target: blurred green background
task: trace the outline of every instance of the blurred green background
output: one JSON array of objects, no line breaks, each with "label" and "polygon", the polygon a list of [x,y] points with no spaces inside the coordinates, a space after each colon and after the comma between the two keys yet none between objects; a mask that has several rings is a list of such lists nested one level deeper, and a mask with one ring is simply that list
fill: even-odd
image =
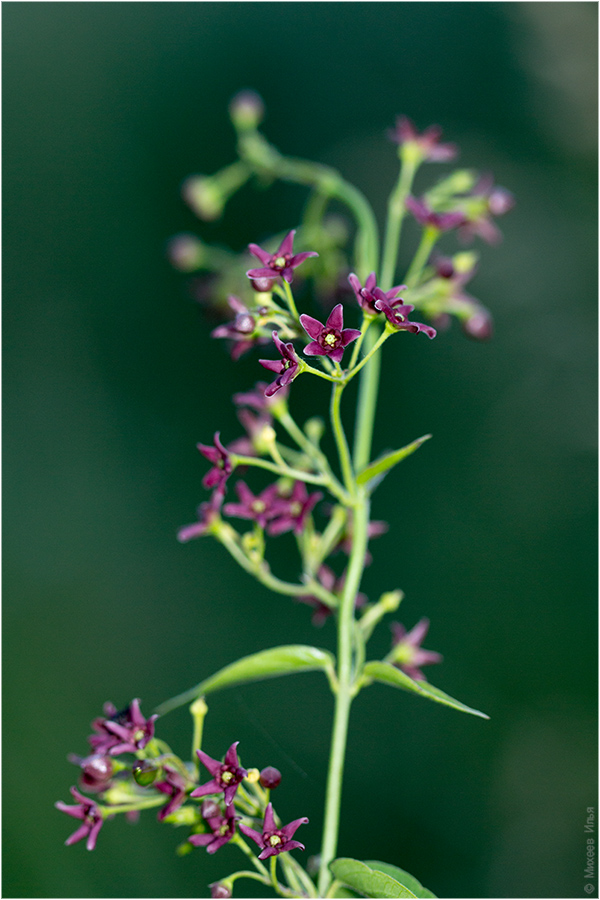
[{"label": "blurred green background", "polygon": [[[368,194],[381,218],[397,166],[384,130],[403,112],[422,128],[435,121],[462,147],[461,163],[490,171],[517,195],[518,207],[499,223],[506,237],[500,249],[481,246],[482,266],[470,288],[495,313],[496,335],[490,345],[471,343],[455,327],[435,341],[407,340],[386,355],[375,451],[433,432],[435,439],[390,476],[374,504],[374,516],[391,521],[391,531],[372,546],[375,561],[364,582],[369,596],[399,586],[406,594],[400,617],[409,628],[424,614],[433,620],[426,646],[446,656],[431,678],[441,688],[492,715],[488,723],[379,686],[360,696],[353,709],[340,849],[344,855],[387,860],[411,870],[440,897],[583,897],[586,807],[596,805],[596,84],[596,5],[592,3],[4,3],[4,303],[5,445],[4,742],[4,897],[207,897],[206,884],[238,866],[237,850],[175,858],[182,833],[157,824],[151,812],[135,828],[120,820],[105,826],[95,852],[62,846],[72,823],[52,807],[75,780],[67,752],[85,753],[90,721],[109,698],[119,705],[141,696],[145,711],[241,655],[287,641],[334,646],[331,623],[317,633],[307,609],[256,587],[212,542],[176,543],[176,529],[193,519],[206,466],[194,447],[218,429],[231,441],[240,431],[228,398],[260,376],[253,354],[232,367],[180,274],[172,271],[164,255],[167,238],[185,229],[241,248],[297,223],[305,195],[300,189],[244,190],[221,223],[199,224],[179,196],[181,181],[192,172],[211,172],[233,159],[233,136],[225,108],[235,90],[253,86],[267,103],[266,132],[280,149],[334,165]],[[250,686],[213,697],[204,746],[214,756],[238,739],[245,765],[277,765],[285,777],[276,799],[283,820],[309,815],[303,837],[310,855],[318,850],[331,712],[325,681],[315,674]],[[191,737],[184,709],[160,722],[161,734],[184,756]],[[324,408],[327,392],[311,384],[291,397],[301,417]],[[388,652],[385,626],[373,650]],[[282,538],[282,565],[294,559]]]}]

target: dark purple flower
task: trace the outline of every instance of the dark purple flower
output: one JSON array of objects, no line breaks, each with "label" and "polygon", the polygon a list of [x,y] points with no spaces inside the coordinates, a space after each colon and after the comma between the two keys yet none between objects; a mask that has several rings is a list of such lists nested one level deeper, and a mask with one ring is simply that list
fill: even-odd
[{"label": "dark purple flower", "polygon": [[298,371],[301,361],[297,355],[291,342],[285,343],[280,340],[276,331],[273,331],[272,336],[277,349],[282,356],[282,360],[266,360],[260,359],[259,363],[267,369],[278,374],[278,377],[265,390],[265,396],[270,397],[279,390],[292,382],[298,373]]},{"label": "dark purple flower", "polygon": [[91,725],[98,734],[89,736],[88,741],[96,753],[114,756],[124,753],[134,753],[143,749],[154,736],[154,722],[159,717],[155,714],[146,720],[141,713],[138,699],[134,699],[128,707],[121,711],[117,711],[113,704],[107,703],[104,708],[108,718],[97,718]]},{"label": "dark purple flower", "polygon": [[82,820],[82,825],[65,841],[65,845],[71,845],[87,837],[86,846],[88,850],[94,850],[96,843],[97,837],[103,823],[103,819],[96,803],[80,794],[75,787],[71,787],[70,791],[74,799],[78,801],[77,805],[68,805],[61,801],[55,803],[56,808],[74,817]]},{"label": "dark purple flower", "polygon": [[262,860],[274,855],[296,849],[305,849],[304,844],[292,839],[298,827],[302,824],[307,824],[309,820],[305,817],[297,819],[280,829],[276,827],[271,802],[266,806],[262,833],[242,824],[239,826],[241,831],[263,849],[258,858]]},{"label": "dark purple flower", "polygon": [[289,389],[282,386],[277,398],[273,399],[265,393],[268,386],[266,382],[259,381],[252,390],[234,394],[233,399],[234,403],[239,406],[248,406],[262,412],[268,411],[275,405],[287,396]]},{"label": "dark purple flower", "polygon": [[182,527],[177,534],[177,538],[180,542],[184,543],[194,538],[202,536],[210,532],[211,527],[215,520],[219,518],[220,509],[224,498],[224,486],[217,488],[213,493],[210,501],[204,502],[198,507],[198,521],[189,525]]},{"label": "dark purple flower", "polygon": [[305,519],[312,511],[317,502],[322,499],[322,492],[308,493],[305,483],[300,481],[295,481],[294,486],[288,497],[281,497],[273,505],[276,511],[276,518],[269,522],[267,530],[270,535],[278,535],[292,530],[298,535],[303,531]]},{"label": "dark purple flower", "polygon": [[98,793],[107,789],[110,785],[114,771],[114,761],[109,756],[98,753],[95,753],[87,757],[83,758],[71,753],[68,758],[70,762],[80,766],[81,772],[79,782],[82,789],[89,792]]},{"label": "dark purple flower", "polygon": [[405,201],[406,208],[412,213],[415,218],[421,225],[434,227],[440,231],[447,231],[465,224],[466,219],[463,212],[457,211],[435,212],[424,199],[418,199],[408,195]]},{"label": "dark purple flower", "polygon": [[472,209],[470,203],[465,205],[465,221],[459,229],[459,238],[468,241],[477,235],[490,244],[498,244],[502,238],[502,234],[493,221],[491,217],[504,215],[514,207],[515,201],[511,192],[493,184],[493,176],[484,174],[470,192],[469,198],[473,204]]},{"label": "dark purple flower", "polygon": [[380,292],[381,296],[375,303],[375,307],[378,311],[383,312],[387,319],[394,329],[401,331],[408,331],[412,333],[416,333],[423,332],[431,339],[435,337],[437,332],[433,327],[420,323],[409,321],[407,317],[414,310],[414,306],[407,304],[400,298],[390,301],[383,296],[383,292]]},{"label": "dark purple flower", "polygon": [[263,788],[272,790],[279,786],[281,779],[281,772],[274,767],[269,766],[261,770],[259,778],[260,783]]},{"label": "dark purple flower", "polygon": [[224,514],[231,516],[254,521],[263,529],[267,526],[268,521],[277,515],[277,509],[274,504],[278,497],[278,488],[277,484],[270,485],[259,494],[255,496],[243,481],[238,481],[235,486],[240,502],[236,503],[229,503],[224,506]]},{"label": "dark purple flower", "polygon": [[348,280],[355,294],[357,301],[366,314],[377,315],[378,311],[375,307],[375,302],[382,294],[387,300],[391,300],[395,298],[401,290],[406,289],[405,285],[397,286],[386,292],[377,287],[376,280],[376,276],[373,271],[366,279],[364,287],[361,284],[356,274],[352,273],[348,276]]},{"label": "dark purple flower", "polygon": [[401,146],[411,143],[417,146],[423,159],[429,161],[437,161],[444,162],[452,159],[459,153],[456,145],[452,143],[439,143],[442,131],[438,125],[432,125],[419,134],[410,119],[405,116],[397,116],[395,128],[389,130],[388,135],[392,141]]},{"label": "dark purple flower", "polygon": [[241,300],[232,294],[228,298],[228,303],[236,314],[235,319],[231,322],[219,326],[212,331],[211,336],[215,338],[227,338],[234,341],[231,351],[232,359],[237,360],[246,352],[258,344],[268,343],[268,338],[255,333],[256,327],[256,320],[247,307],[243,304]]},{"label": "dark purple flower", "polygon": [[235,742],[230,747],[227,752],[223,763],[211,758],[202,750],[195,751],[199,759],[213,777],[211,781],[194,790],[190,796],[194,798],[216,793],[224,792],[226,806],[230,805],[237,790],[238,785],[247,774],[246,770],[240,767],[236,749],[239,742]]},{"label": "dark purple flower", "polygon": [[262,263],[264,267],[247,270],[246,274],[250,279],[271,278],[281,275],[286,282],[291,283],[293,279],[293,270],[308,258],[317,257],[318,253],[310,251],[293,255],[293,242],[296,230],[291,230],[282,241],[276,253],[272,254],[255,244],[249,244],[249,250]]},{"label": "dark purple flower", "polygon": [[[221,815],[218,806],[216,811],[211,808],[216,805],[212,804],[210,811],[205,811],[205,803],[202,806],[202,814],[211,829],[212,833],[194,834],[189,837],[189,841],[195,846],[205,846],[208,853],[213,854],[233,837],[235,830],[235,824],[241,817],[235,815],[235,811],[233,805],[226,806],[224,815]],[[214,812],[218,814],[211,814]]]},{"label": "dark purple flower", "polygon": [[308,356],[326,356],[339,363],[342,359],[345,347],[360,336],[360,331],[352,328],[343,329],[343,308],[341,303],[334,307],[324,325],[316,319],[306,314],[300,315],[300,321],[304,329],[313,340],[304,348],[304,354]]},{"label": "dark purple flower", "polygon": [[220,441],[220,432],[216,432],[214,436],[214,446],[209,446],[198,443],[196,448],[213,464],[213,468],[205,475],[202,482],[203,486],[209,489],[216,486],[223,488],[233,468],[229,454],[227,450]]},{"label": "dark purple flower", "polygon": [[[329,617],[333,614],[334,610],[321,601],[319,598],[313,595],[303,595],[296,597],[297,601],[304,603],[314,608],[314,612],[312,618],[312,623],[317,627],[321,627]],[[328,591],[339,597],[341,596],[344,586],[346,578],[345,571],[339,579],[327,565],[321,565],[318,574],[318,581]],[[359,608],[363,606],[367,603],[367,598],[364,593],[360,592],[356,595],[355,602],[355,608]]]},{"label": "dark purple flower", "polygon": [[163,820],[181,806],[186,797],[187,780],[183,776],[183,775],[170,765],[166,764],[162,770],[162,778],[160,782],[154,783],[153,787],[165,794],[169,795],[170,799],[159,812],[157,817],[159,822]]},{"label": "dark purple flower", "polygon": [[421,671],[419,666],[440,663],[443,658],[441,654],[423,649],[420,646],[426,635],[430,624],[428,618],[422,618],[409,633],[401,623],[395,622],[391,624],[393,635],[393,663],[408,675],[415,680],[427,680]]}]

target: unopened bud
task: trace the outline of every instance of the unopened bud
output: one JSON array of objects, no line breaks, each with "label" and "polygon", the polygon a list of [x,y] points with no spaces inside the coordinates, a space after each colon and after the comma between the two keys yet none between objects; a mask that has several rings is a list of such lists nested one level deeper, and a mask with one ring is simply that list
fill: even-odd
[{"label": "unopened bud", "polygon": [[387,612],[393,612],[397,610],[404,597],[402,590],[395,590],[393,591],[384,593],[379,600],[381,607]]},{"label": "unopened bud", "polygon": [[167,246],[167,255],[172,265],[179,270],[185,272],[197,271],[203,264],[205,255],[203,243],[193,235],[184,233],[173,237],[169,242]]},{"label": "unopened bud", "polygon": [[254,783],[258,782],[260,777],[260,773],[257,768],[253,768],[248,770],[245,780],[250,783]]},{"label": "unopened bud", "polygon": [[257,128],[264,118],[265,110],[264,102],[258,93],[252,90],[247,89],[239,92],[231,99],[229,106],[229,112],[231,120],[235,127],[242,131],[252,130]]},{"label": "unopened bud", "polygon": [[482,307],[462,323],[462,327],[465,334],[474,340],[483,341],[489,340],[493,334],[493,321],[489,312]]},{"label": "unopened bud", "polygon": [[306,421],[304,428],[305,432],[312,443],[318,444],[324,434],[325,428],[325,423],[320,417],[313,417]]},{"label": "unopened bud", "polygon": [[501,187],[497,187],[492,190],[488,199],[488,204],[490,212],[495,216],[503,215],[512,209],[515,204],[514,198],[511,192]]},{"label": "unopened bud", "polygon": [[208,221],[218,219],[223,212],[225,201],[222,191],[216,179],[203,176],[193,176],[185,180],[182,187],[182,194],[185,200],[199,218]]},{"label": "unopened bud", "polygon": [[456,272],[459,274],[464,274],[474,269],[477,263],[478,257],[476,253],[469,251],[466,251],[456,254],[452,258],[452,263]]},{"label": "unopened bud", "polygon": [[282,776],[279,770],[270,766],[263,769],[260,773],[260,783],[264,789],[274,789],[280,784]]},{"label": "unopened bud", "polygon": [[231,886],[225,882],[217,882],[209,885],[211,896],[211,898],[228,898],[232,897],[232,891]]},{"label": "unopened bud", "polygon": [[206,819],[215,817],[221,815],[221,810],[219,805],[213,800],[204,800],[201,806],[201,813],[202,817]]},{"label": "unopened bud", "polygon": [[115,769],[114,761],[109,756],[91,756],[81,762],[81,770],[80,783],[83,788],[91,792],[96,792],[101,791],[107,788]]},{"label": "unopened bud", "polygon": [[273,279],[265,277],[250,279],[250,283],[253,289],[259,293],[270,293],[275,283],[276,279]]},{"label": "unopened bud", "polygon": [[132,771],[133,777],[137,784],[143,787],[149,786],[155,781],[159,771],[157,765],[148,760],[143,760],[134,764]]}]

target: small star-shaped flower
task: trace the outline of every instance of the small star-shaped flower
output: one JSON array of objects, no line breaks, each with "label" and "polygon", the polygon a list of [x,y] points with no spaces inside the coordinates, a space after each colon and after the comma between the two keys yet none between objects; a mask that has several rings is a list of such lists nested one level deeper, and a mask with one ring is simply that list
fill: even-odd
[{"label": "small star-shaped flower", "polygon": [[205,846],[208,853],[213,854],[232,838],[235,832],[235,823],[240,817],[235,815],[235,811],[233,805],[226,806],[224,815],[217,804],[206,801],[202,806],[202,814],[211,829],[211,833],[194,834],[189,837],[189,842],[196,846]]},{"label": "small star-shaped flower", "polygon": [[418,199],[409,195],[405,201],[405,206],[412,214],[418,223],[424,226],[431,226],[443,232],[464,225],[466,220],[463,212],[457,211],[435,212],[424,199]]},{"label": "small star-shaped flower", "polygon": [[388,135],[392,141],[401,146],[412,144],[417,147],[423,160],[444,162],[452,159],[457,155],[458,149],[454,143],[439,143],[442,131],[438,125],[431,125],[419,134],[411,120],[405,116],[397,116],[395,128],[389,130]]},{"label": "small star-shaped flower", "polygon": [[285,343],[279,339],[277,332],[273,330],[272,337],[278,350],[281,355],[282,359],[278,360],[258,360],[261,365],[267,369],[278,374],[278,378],[265,388],[265,396],[270,397],[279,390],[292,382],[298,373],[301,361],[297,355],[291,342]]},{"label": "small star-shaped flower", "polygon": [[308,493],[305,483],[301,481],[296,481],[289,497],[281,497],[272,505],[276,515],[269,523],[267,529],[269,535],[277,535],[293,530],[296,535],[301,534],[304,527],[305,520],[309,516],[317,502],[321,500],[323,496],[322,492]]},{"label": "small star-shaped flower", "polygon": [[413,322],[408,320],[408,315],[414,310],[414,306],[405,303],[401,297],[391,301],[384,296],[382,291],[379,291],[379,298],[375,304],[375,308],[379,311],[383,312],[391,326],[398,331],[404,330],[413,333],[423,332],[431,339],[435,337],[437,333],[433,327],[421,323]]},{"label": "small star-shaped flower", "polygon": [[295,820],[278,830],[275,823],[272,804],[270,803],[266,806],[262,834],[245,825],[240,825],[240,830],[250,838],[262,848],[258,858],[262,860],[275,855],[295,849],[305,849],[304,844],[292,839],[298,827],[302,824],[307,824],[309,820],[306,816]]},{"label": "small star-shaped flower", "polygon": [[230,747],[227,752],[223,763],[210,757],[202,750],[196,750],[198,758],[213,777],[211,781],[194,790],[190,796],[194,798],[216,793],[224,792],[226,807],[231,804],[240,783],[247,774],[246,770],[239,766],[237,751],[238,742],[234,742]]},{"label": "small star-shaped flower", "polygon": [[154,722],[159,717],[155,714],[147,719],[141,713],[139,699],[134,699],[128,707],[121,711],[117,711],[113,704],[107,703],[104,708],[108,718],[98,718],[91,724],[97,734],[89,736],[88,740],[94,751],[101,754],[107,753],[112,756],[119,755],[123,753],[136,753],[144,748],[154,736]]},{"label": "small star-shaped flower", "polygon": [[406,287],[405,285],[399,285],[386,292],[384,292],[377,287],[375,272],[371,272],[362,287],[356,274],[352,273],[348,276],[348,280],[355,294],[357,301],[365,313],[372,315],[377,315],[378,311],[375,307],[375,303],[380,295],[383,293],[386,299],[391,300],[397,297],[398,293]]},{"label": "small star-shaped flower", "polygon": [[265,278],[272,278],[280,275],[286,282],[291,283],[293,279],[293,270],[310,257],[317,257],[318,253],[310,251],[293,255],[293,242],[296,230],[291,230],[282,241],[276,253],[272,254],[253,243],[249,244],[249,250],[263,264],[262,268],[249,269],[246,274],[250,279]]},{"label": "small star-shaped flower", "polygon": [[307,333],[313,340],[304,348],[304,354],[308,356],[326,356],[338,363],[342,360],[345,347],[360,336],[360,330],[349,328],[343,329],[343,309],[342,304],[338,304],[333,309],[324,325],[313,317],[305,314],[300,316],[300,322]]},{"label": "small star-shaped flower", "polygon": [[210,500],[199,505],[197,512],[199,521],[183,527],[177,532],[177,538],[180,542],[184,543],[194,538],[202,536],[210,532],[211,527],[215,520],[219,518],[220,509],[224,498],[224,487],[217,487]]},{"label": "small star-shaped flower", "polygon": [[393,636],[393,663],[408,675],[415,680],[427,680],[419,666],[440,663],[443,659],[442,655],[434,651],[425,650],[420,646],[428,631],[430,622],[427,618],[423,618],[408,632],[401,623],[395,622],[391,624]]},{"label": "small star-shaped flower", "polygon": [[278,486],[274,484],[269,486],[258,495],[254,495],[243,481],[238,481],[235,486],[240,502],[225,504],[224,511],[226,515],[255,521],[263,530],[267,525],[268,521],[277,515],[277,508],[273,505],[278,497]]},{"label": "small star-shaped flower", "polygon": [[70,791],[74,799],[79,802],[75,805],[68,805],[61,801],[55,803],[56,808],[74,817],[82,820],[82,825],[65,841],[66,845],[71,845],[87,837],[86,846],[88,850],[94,850],[98,834],[103,824],[103,819],[96,803],[79,793],[75,787],[71,787]]},{"label": "small star-shaped flower", "polygon": [[214,465],[204,477],[202,482],[203,486],[209,489],[216,486],[223,488],[229,476],[233,470],[231,459],[227,450],[220,441],[220,432],[216,432],[214,436],[214,446],[197,444],[197,449]]}]

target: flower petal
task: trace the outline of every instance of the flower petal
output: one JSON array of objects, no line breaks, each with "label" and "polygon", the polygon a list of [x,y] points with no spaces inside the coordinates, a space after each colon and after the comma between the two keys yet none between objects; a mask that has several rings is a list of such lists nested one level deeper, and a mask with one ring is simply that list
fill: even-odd
[{"label": "flower petal", "polygon": [[324,329],[324,327],[322,323],[311,316],[303,313],[300,317],[300,321],[302,326],[309,336],[315,340],[320,336]]}]

